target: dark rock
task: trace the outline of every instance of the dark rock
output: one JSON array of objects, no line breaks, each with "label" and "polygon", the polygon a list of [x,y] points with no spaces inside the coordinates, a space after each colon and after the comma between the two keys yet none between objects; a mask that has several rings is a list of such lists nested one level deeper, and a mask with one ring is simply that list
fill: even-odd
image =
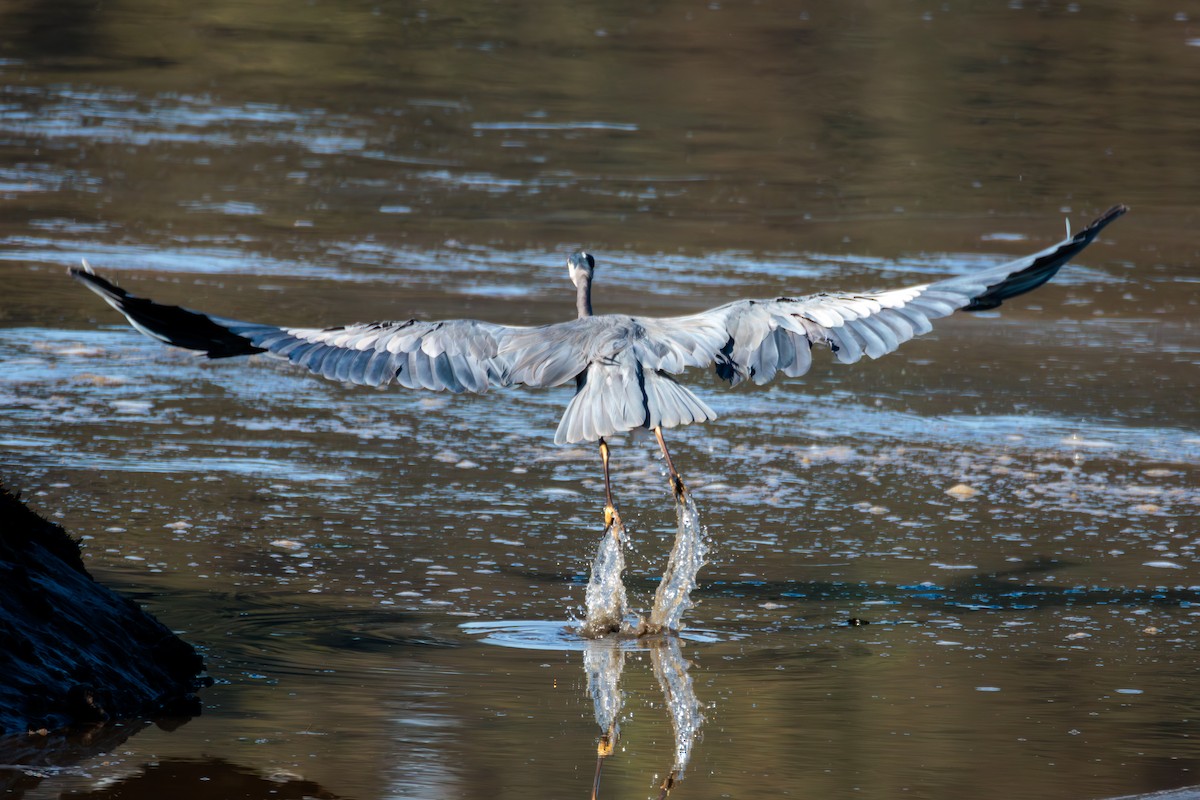
[{"label": "dark rock", "polygon": [[160,716],[184,717],[200,713],[195,691],[207,680],[198,677],[204,665],[196,651],[134,603],[99,584],[85,571],[78,543],[61,528],[28,509],[17,496],[0,486],[0,751],[5,749],[4,737],[43,735],[75,725]]}]

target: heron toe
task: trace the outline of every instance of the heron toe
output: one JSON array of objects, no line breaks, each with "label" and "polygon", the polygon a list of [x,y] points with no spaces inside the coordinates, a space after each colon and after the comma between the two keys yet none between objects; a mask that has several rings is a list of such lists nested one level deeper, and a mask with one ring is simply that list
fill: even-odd
[{"label": "heron toe", "polygon": [[623,523],[617,510],[612,504],[607,504],[604,508],[605,530],[607,532],[611,530],[615,536],[619,536],[619,532],[623,527]]},{"label": "heron toe", "polygon": [[686,488],[680,476],[674,474],[671,478],[671,485],[674,496],[676,500],[682,502],[684,499],[687,492]]}]

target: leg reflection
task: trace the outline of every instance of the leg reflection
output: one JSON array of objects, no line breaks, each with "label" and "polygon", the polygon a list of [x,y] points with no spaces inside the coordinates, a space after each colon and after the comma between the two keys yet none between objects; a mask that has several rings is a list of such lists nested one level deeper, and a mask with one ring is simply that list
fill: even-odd
[{"label": "leg reflection", "polygon": [[[667,776],[659,786],[659,797],[664,799],[683,777],[704,721],[688,670],[688,663],[683,657],[680,640],[676,635],[641,639],[648,648],[654,674],[663,694],[664,702],[670,716],[675,742],[673,763]],[[601,732],[597,745],[597,762],[591,797],[596,800],[599,794],[603,763],[614,751],[619,738],[619,718],[624,700],[620,685],[626,654],[619,641],[610,638],[588,642],[584,652],[584,666],[588,679],[588,692],[593,700],[596,722]]]},{"label": "leg reflection", "polygon": [[620,680],[624,665],[625,653],[617,640],[609,638],[588,642],[584,652],[584,666],[588,679],[588,693],[593,699],[596,722],[602,732],[597,745],[597,762],[591,797],[595,800],[598,796],[602,767],[605,759],[613,753],[619,736],[619,715],[624,702],[620,687]]},{"label": "leg reflection", "polygon": [[683,776],[704,720],[688,669],[688,663],[682,655],[680,639],[674,635],[651,641],[650,655],[655,675],[663,692],[665,704],[671,717],[675,743],[675,756],[671,771],[660,786],[660,798],[665,798],[674,786]]}]

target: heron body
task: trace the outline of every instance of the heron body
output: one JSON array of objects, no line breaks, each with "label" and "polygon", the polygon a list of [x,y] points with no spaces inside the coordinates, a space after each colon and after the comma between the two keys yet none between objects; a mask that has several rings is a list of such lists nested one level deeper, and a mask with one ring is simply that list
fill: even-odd
[{"label": "heron body", "polygon": [[345,383],[484,394],[491,386],[553,387],[574,381],[577,388],[554,434],[557,445],[599,440],[605,475],[607,526],[617,518],[609,484],[607,436],[639,428],[652,429],[666,457],[676,495],[684,488],[666,450],[662,429],[716,418],[707,404],[673,378],[689,369],[713,366],[717,375],[732,386],[750,379],[760,385],[780,374],[798,378],[810,368],[814,345],[826,345],[842,364],[882,356],[931,328],[932,321],[957,311],[989,309],[1045,283],[1127,209],[1119,204],[1073,235],[1038,253],[974,273],[911,287],[872,293],[823,293],[802,297],[736,301],[689,316],[665,318],[592,313],[591,290],[595,268],[594,257],[580,250],[568,258],[568,274],[577,289],[577,319],[538,327],[509,326],[475,320],[379,322],[328,328],[290,328],[235,320],[162,304],[130,294],[85,267],[70,269],[70,274],[123,314],[136,329],[163,342],[220,358],[261,353],[283,357],[322,376]]}]

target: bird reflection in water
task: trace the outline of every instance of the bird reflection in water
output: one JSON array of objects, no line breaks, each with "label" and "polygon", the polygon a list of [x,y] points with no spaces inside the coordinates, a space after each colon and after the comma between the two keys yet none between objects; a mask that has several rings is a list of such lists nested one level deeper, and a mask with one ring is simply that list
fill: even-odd
[{"label": "bird reflection in water", "polygon": [[595,720],[602,732],[597,744],[597,762],[592,794],[594,800],[598,795],[602,767],[605,759],[613,754],[619,735],[619,717],[624,698],[620,688],[620,679],[624,668],[626,653],[619,640],[611,638],[589,640],[584,650],[583,664],[587,677],[588,694],[593,700]]},{"label": "bird reflection in water", "polygon": [[[643,638],[642,643],[647,646],[654,674],[662,691],[674,733],[674,757],[670,770],[659,786],[659,798],[665,798],[683,776],[704,720],[682,652],[682,641],[674,634]],[[593,800],[599,797],[602,771],[605,760],[614,753],[619,737],[619,717],[624,703],[620,682],[627,654],[620,641],[611,637],[589,641],[584,651],[584,666],[588,679],[588,692],[593,701],[596,722],[601,731],[597,746],[597,761],[591,796]]]}]

